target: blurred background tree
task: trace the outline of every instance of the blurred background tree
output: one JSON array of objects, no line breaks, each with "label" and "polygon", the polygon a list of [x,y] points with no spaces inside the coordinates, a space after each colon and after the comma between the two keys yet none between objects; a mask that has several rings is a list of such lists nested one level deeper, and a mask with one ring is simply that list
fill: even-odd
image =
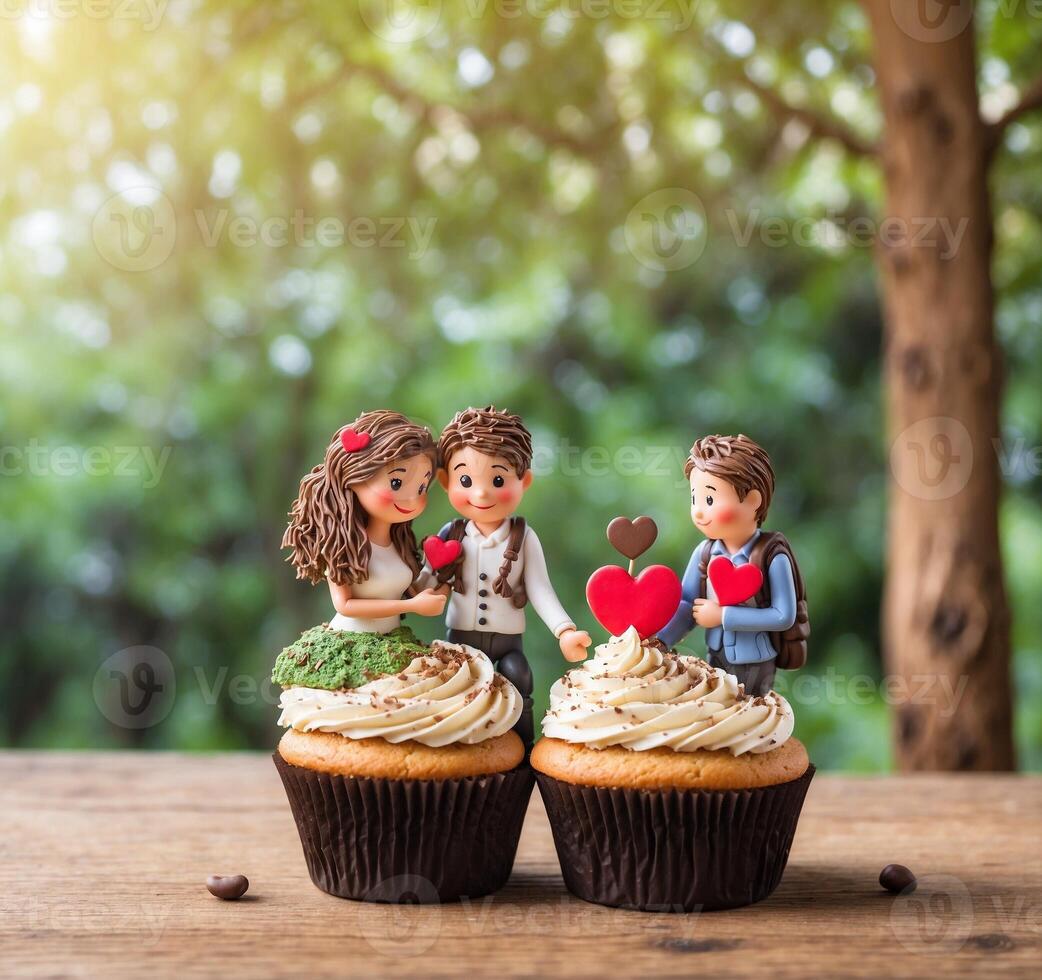
[{"label": "blurred background tree", "polygon": [[[991,324],[976,315],[942,327],[968,272],[938,262],[960,224],[893,197],[893,163],[876,158],[893,97],[933,70],[904,148],[928,153],[915,187],[957,192],[950,199],[979,209],[985,170],[936,126],[953,97],[934,88],[946,60],[921,54],[955,43],[963,108],[969,71],[992,129],[973,130],[988,149],[994,213],[996,320],[1007,375],[997,444],[972,425],[976,460],[958,517],[977,581],[998,581],[985,612],[996,623],[947,666],[936,659],[954,620],[897,634],[898,671],[973,678],[959,700],[934,683],[927,703],[896,706],[929,719],[933,746],[966,709],[1004,730],[1001,696],[979,712],[980,686],[1002,691],[1001,573],[987,547],[999,475],[1005,483],[999,525],[1009,576],[1020,765],[1042,766],[1040,453],[1040,123],[1018,108],[1038,63],[1042,25],[1029,5],[980,3],[975,28],[924,41],[894,3],[865,5],[894,26],[873,70],[870,19],[857,3],[611,2],[423,4],[127,3],[33,4],[12,15],[0,42],[2,404],[0,507],[3,723],[7,744],[200,748],[267,747],[275,737],[268,671],[276,651],[329,612],[327,595],[295,582],[277,547],[299,476],[318,460],[331,431],[365,407],[394,406],[438,428],[461,406],[494,402],[525,415],[537,439],[539,483],[526,502],[568,609],[592,628],[581,597],[588,572],[612,558],[602,530],[615,514],[650,512],[664,529],[654,557],[681,568],[693,544],[681,459],[696,434],[746,430],[772,451],[781,482],[769,523],[790,533],[808,580],[814,633],[809,668],[781,679],[815,760],[827,767],[880,770],[893,764],[879,625],[890,448],[880,387],[882,330],[873,256],[884,215],[933,219],[929,288],[914,290],[931,353]],[[110,723],[90,695],[95,671],[115,651],[145,643],[163,650],[176,667],[176,697],[162,722],[134,730]],[[564,668],[552,639],[533,618],[528,641],[541,693]],[[906,723],[908,762],[948,764],[915,751],[920,729]],[[910,497],[901,527],[926,520],[920,496]],[[912,555],[900,582],[927,599]],[[449,512],[437,494],[423,521],[433,530]],[[888,306],[890,323],[917,330],[917,315]],[[891,384],[891,426],[905,409]]]}]

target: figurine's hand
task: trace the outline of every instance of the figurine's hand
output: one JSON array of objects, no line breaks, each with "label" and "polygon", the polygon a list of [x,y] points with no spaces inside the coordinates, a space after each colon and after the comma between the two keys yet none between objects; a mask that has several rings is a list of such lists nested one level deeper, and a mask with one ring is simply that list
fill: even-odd
[{"label": "figurine's hand", "polygon": [[410,610],[424,616],[437,616],[442,614],[447,598],[447,593],[441,594],[429,588],[422,591],[406,602]]},{"label": "figurine's hand", "polygon": [[587,655],[587,649],[592,643],[591,638],[587,632],[574,629],[569,629],[562,632],[559,638],[559,643],[562,654],[568,662],[578,662],[584,660]]},{"label": "figurine's hand", "polygon": [[718,603],[707,599],[695,599],[693,605],[693,618],[696,624],[704,628],[711,628],[721,626],[722,622],[722,608]]},{"label": "figurine's hand", "polygon": [[451,591],[451,586],[447,582],[432,590],[437,595],[449,597]]}]

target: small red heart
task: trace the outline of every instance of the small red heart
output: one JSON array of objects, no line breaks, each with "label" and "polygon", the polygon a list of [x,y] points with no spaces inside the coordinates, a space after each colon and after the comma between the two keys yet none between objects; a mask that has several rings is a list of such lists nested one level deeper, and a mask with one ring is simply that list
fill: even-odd
[{"label": "small red heart", "polygon": [[370,444],[371,436],[369,432],[359,432],[352,428],[348,427],[341,431],[340,436],[341,442],[343,447],[346,452],[351,453],[365,448]]},{"label": "small red heart", "polygon": [[671,568],[661,565],[647,567],[635,578],[619,566],[609,565],[596,570],[587,583],[586,592],[588,604],[600,624],[614,636],[620,636],[632,625],[643,639],[654,635],[670,621],[679,606],[682,593],[681,582]]},{"label": "small red heart", "polygon": [[719,554],[711,560],[708,566],[708,577],[714,589],[717,603],[722,606],[740,605],[757,594],[761,589],[763,582],[763,575],[759,567],[750,563],[736,567],[728,557]]},{"label": "small red heart", "polygon": [[454,562],[460,555],[462,548],[460,540],[445,540],[433,535],[426,538],[423,543],[424,554],[433,570],[438,570]]}]

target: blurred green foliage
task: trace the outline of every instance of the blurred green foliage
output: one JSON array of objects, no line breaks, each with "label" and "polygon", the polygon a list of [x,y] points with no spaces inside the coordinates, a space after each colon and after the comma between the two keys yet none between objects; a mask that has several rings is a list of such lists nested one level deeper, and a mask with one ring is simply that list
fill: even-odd
[{"label": "blurred green foliage", "polygon": [[[564,604],[599,637],[582,597],[588,573],[613,557],[602,532],[613,515],[651,513],[663,530],[652,557],[681,570],[694,543],[681,467],[689,443],[700,433],[747,431],[772,451],[780,484],[769,522],[791,536],[808,580],[814,635],[807,674],[835,682],[796,702],[798,729],[820,767],[878,770],[890,765],[888,708],[879,696],[852,694],[851,678],[881,678],[878,626],[887,470],[880,402],[880,314],[871,247],[845,235],[856,218],[879,218],[881,173],[764,105],[741,81],[748,74],[796,102],[838,115],[868,139],[879,129],[866,20],[854,2],[532,3],[428,4],[389,22],[377,4],[214,2],[118,5],[123,14],[11,18],[0,38],[0,425],[4,450],[0,524],[2,741],[15,746],[269,747],[277,736],[265,681],[277,651],[331,612],[326,591],[295,582],[278,549],[287,507],[333,431],[363,408],[395,407],[440,428],[460,406],[494,403],[523,414],[539,443],[538,476],[523,511],[540,533]],[[1042,768],[1042,531],[1036,449],[1042,442],[1042,180],[1042,127],[1028,116],[1010,129],[994,173],[999,331],[1007,356],[1003,529],[1014,613],[1019,745],[1024,766]],[[156,645],[177,664],[177,699],[163,723],[137,731],[109,724],[90,696],[95,670],[117,649]],[[980,82],[985,108],[1000,111],[1037,64],[1042,27],[1025,6],[983,2],[980,17]],[[541,697],[564,666],[552,638],[531,613],[528,647]],[[646,248],[655,231],[698,256],[673,270]],[[647,196],[666,189],[682,207],[645,224]],[[418,530],[435,530],[450,513],[438,490]],[[782,243],[759,233],[768,218],[781,219]],[[139,239],[171,254],[154,265]],[[438,624],[411,622],[428,639]]]}]

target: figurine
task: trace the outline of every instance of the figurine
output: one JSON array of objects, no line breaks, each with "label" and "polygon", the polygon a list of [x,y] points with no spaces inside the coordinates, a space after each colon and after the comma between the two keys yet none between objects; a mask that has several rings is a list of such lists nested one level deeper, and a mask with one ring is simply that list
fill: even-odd
[{"label": "figurine", "polygon": [[428,558],[429,578],[453,589],[447,613],[448,641],[470,645],[486,653],[499,671],[518,688],[524,699],[524,708],[516,729],[527,749],[531,747],[534,731],[532,708],[533,677],[522,644],[525,622],[524,607],[528,601],[558,640],[562,654],[569,661],[583,661],[592,638],[567,615],[552,586],[538,535],[515,513],[532,481],[532,438],[519,417],[490,406],[482,409],[470,408],[457,414],[440,435],[438,478],[460,518],[447,523],[436,538],[428,539],[423,546]]},{"label": "figurine", "polygon": [[414,584],[422,569],[412,522],[427,507],[427,493],[436,469],[437,451],[431,433],[395,411],[380,410],[364,413],[333,436],[322,462],[303,478],[281,546],[293,549],[288,559],[296,568],[297,577],[315,584],[326,580],[336,613],[328,626],[339,631],[386,634],[399,628],[404,612],[436,617],[442,613],[447,598],[431,589],[416,591]]},{"label": "figurine", "polygon": [[767,451],[745,435],[727,436],[713,435],[697,440],[692,447],[684,471],[690,482],[692,522],[707,538],[695,548],[682,580],[682,598],[674,615],[658,637],[671,648],[697,625],[705,628],[709,663],[734,675],[749,695],[765,695],[772,687],[776,668],[797,669],[806,662],[809,625],[804,584],[791,547],[782,533],[761,530],[774,491],[775,477]]}]

